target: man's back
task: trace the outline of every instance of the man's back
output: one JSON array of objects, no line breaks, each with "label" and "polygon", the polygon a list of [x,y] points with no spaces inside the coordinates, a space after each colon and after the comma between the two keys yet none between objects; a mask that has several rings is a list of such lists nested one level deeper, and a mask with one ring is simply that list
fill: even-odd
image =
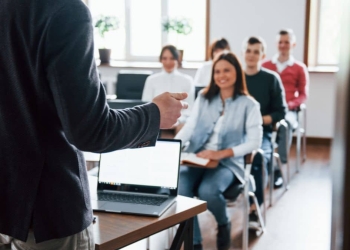
[{"label": "man's back", "polygon": [[[93,56],[93,49],[91,17],[87,8],[80,0],[2,0],[0,5],[0,83],[0,198],[2,206],[0,206],[0,232],[23,241],[27,238],[29,226],[33,228],[37,242],[68,236],[81,231],[92,223],[92,218],[85,162],[81,150],[99,152],[104,152],[126,147],[134,147],[147,140],[147,145],[154,145],[159,126],[159,111],[155,104],[148,104],[143,107],[123,112],[111,111],[106,104],[105,93],[99,81]],[[130,126],[130,124],[144,123],[144,126]]]}]

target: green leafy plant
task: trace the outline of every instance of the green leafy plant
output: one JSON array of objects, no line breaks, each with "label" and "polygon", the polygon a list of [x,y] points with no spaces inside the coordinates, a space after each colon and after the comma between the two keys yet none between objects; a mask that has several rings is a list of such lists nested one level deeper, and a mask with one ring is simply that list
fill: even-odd
[{"label": "green leafy plant", "polygon": [[[113,31],[119,29],[119,20],[117,17],[113,16],[104,16],[102,15],[98,17],[95,24],[95,28],[97,28],[99,34],[102,39],[104,44],[106,44],[105,37],[105,36],[108,32]],[[102,46],[105,47],[105,46],[106,45]]]},{"label": "green leafy plant", "polygon": [[181,18],[177,17],[178,18],[166,18],[162,23],[163,31],[168,32],[166,33],[174,32],[180,35],[187,35],[191,33],[192,31],[192,26],[189,19],[185,18]]}]

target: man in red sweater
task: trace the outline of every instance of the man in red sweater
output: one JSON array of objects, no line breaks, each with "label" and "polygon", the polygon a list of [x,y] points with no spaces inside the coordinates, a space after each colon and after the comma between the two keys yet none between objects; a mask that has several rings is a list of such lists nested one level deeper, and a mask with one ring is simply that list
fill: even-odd
[{"label": "man in red sweater", "polygon": [[[285,117],[289,125],[289,147],[285,148],[286,143],[283,141],[284,135],[279,135],[279,152],[282,162],[284,163],[288,162],[287,155],[291,143],[293,130],[298,126],[297,119],[297,113],[296,111],[300,105],[306,101],[308,94],[309,77],[307,68],[305,64],[299,61],[295,60],[292,54],[293,50],[296,45],[296,37],[292,29],[286,29],[279,32],[277,36],[277,44],[278,52],[271,60],[264,62],[262,66],[276,72],[280,75],[286,94],[286,99],[289,111]],[[275,185],[277,187],[282,186],[283,181],[282,178],[277,178]]]}]

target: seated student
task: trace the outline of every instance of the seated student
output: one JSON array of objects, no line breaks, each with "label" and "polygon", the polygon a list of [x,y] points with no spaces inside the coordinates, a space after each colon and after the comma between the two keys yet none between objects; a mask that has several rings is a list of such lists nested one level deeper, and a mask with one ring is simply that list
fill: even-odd
[{"label": "seated student", "polygon": [[[286,120],[289,126],[289,135],[288,148],[285,148],[287,144],[284,139],[285,137],[284,133],[279,135],[279,152],[281,160],[284,164],[288,161],[287,156],[287,152],[289,151],[292,139],[293,130],[297,128],[298,124],[297,119],[297,113],[296,111],[299,106],[306,101],[308,94],[309,76],[307,68],[305,64],[299,61],[295,60],[292,54],[293,50],[296,45],[296,38],[294,32],[290,28],[285,30],[281,30],[277,36],[277,42],[278,53],[270,60],[263,63],[262,66],[276,72],[280,75],[284,87],[286,92],[286,99],[289,111],[286,116]],[[274,187],[282,187],[283,181],[279,174]]]},{"label": "seated student", "polygon": [[210,45],[209,52],[210,58],[211,60],[206,62],[197,70],[194,81],[195,82],[195,86],[201,86],[205,87],[208,86],[211,80],[212,67],[213,61],[212,61],[215,56],[220,53],[224,50],[230,50],[230,47],[228,42],[225,38],[221,38],[221,39],[216,40]]},{"label": "seated student", "polygon": [[[162,48],[161,53],[159,59],[163,67],[161,73],[156,73],[148,77],[146,80],[142,96],[142,101],[146,101],[148,102],[152,101],[154,97],[162,93],[166,92],[170,92],[174,93],[179,92],[184,92],[188,93],[188,97],[184,101],[188,103],[189,108],[193,106],[194,100],[194,86],[192,77],[188,75],[181,73],[177,70],[177,66],[179,57],[179,53],[175,46],[167,45]],[[182,114],[178,121],[179,124],[183,124],[186,120],[189,115],[190,111],[186,110],[187,111],[182,111]]]},{"label": "seated student", "polygon": [[[245,76],[249,93],[259,102],[261,114],[263,121],[263,133],[262,148],[264,152],[264,159],[265,167],[267,167],[271,160],[272,148],[271,136],[272,132],[272,125],[285,117],[286,111],[285,93],[279,76],[275,72],[262,68],[261,67],[261,63],[265,56],[265,51],[266,47],[263,39],[256,37],[249,37],[243,44],[243,50],[246,67],[245,70]],[[256,185],[256,194],[259,204],[262,204],[264,191],[261,166],[253,162],[252,173],[255,179]],[[252,211],[250,218],[250,227],[255,228],[259,227],[258,218],[255,211]],[[267,169],[265,169],[265,173],[267,173]]]},{"label": "seated student", "polygon": [[[200,157],[219,161],[218,167],[212,169],[181,166],[179,181],[179,194],[189,197],[196,195],[201,199],[207,201],[208,208],[213,214],[218,224],[217,245],[218,250],[225,250],[230,248],[230,241],[231,223],[226,212],[226,203],[223,193],[236,179],[243,182],[244,174],[244,156],[260,147],[262,135],[262,121],[258,103],[248,95],[244,73],[237,57],[232,52],[224,51],[216,57],[213,63],[213,74],[209,86],[200,92],[195,102],[191,115],[183,128],[175,138],[181,139],[183,143],[190,142],[186,152],[196,153]],[[194,249],[202,249],[201,242],[202,240],[197,216],[194,221]]]}]

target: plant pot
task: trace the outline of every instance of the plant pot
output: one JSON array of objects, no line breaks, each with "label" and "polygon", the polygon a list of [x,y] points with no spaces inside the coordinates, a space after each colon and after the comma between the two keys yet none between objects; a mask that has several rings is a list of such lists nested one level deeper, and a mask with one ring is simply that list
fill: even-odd
[{"label": "plant pot", "polygon": [[99,52],[101,64],[105,63],[109,63],[110,61],[111,49],[99,49]]},{"label": "plant pot", "polygon": [[184,52],[184,50],[178,50],[179,54],[178,65],[178,67],[182,67],[183,58]]}]

